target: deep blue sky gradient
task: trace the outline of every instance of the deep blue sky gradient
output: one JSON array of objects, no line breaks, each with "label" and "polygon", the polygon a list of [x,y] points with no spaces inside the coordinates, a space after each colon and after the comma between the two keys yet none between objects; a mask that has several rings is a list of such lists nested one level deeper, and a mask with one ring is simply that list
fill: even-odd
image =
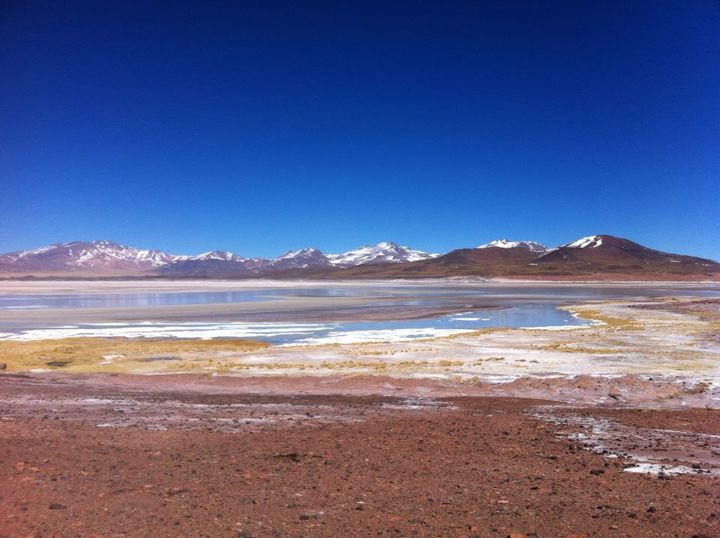
[{"label": "deep blue sky gradient", "polygon": [[713,0],[658,1],[336,2],[241,2],[0,1],[0,252],[77,239],[107,239],[184,254],[223,248],[248,256],[275,256],[292,247],[315,246],[331,253],[388,239],[435,252],[476,245],[498,237],[538,240],[554,246],[595,232],[622,235],[652,247],[720,259],[720,2]]}]

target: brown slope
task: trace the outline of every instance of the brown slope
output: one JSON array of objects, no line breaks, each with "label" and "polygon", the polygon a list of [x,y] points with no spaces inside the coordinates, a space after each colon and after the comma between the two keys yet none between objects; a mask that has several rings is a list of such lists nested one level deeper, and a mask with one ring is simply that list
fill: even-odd
[{"label": "brown slope", "polygon": [[648,248],[629,240],[608,235],[599,235],[593,245],[580,248],[567,245],[539,257],[536,261],[538,267],[548,270],[552,268],[563,267],[575,270],[612,271],[629,270],[643,272],[677,274],[716,273],[720,270],[720,264],[712,260],[697,257],[668,253]]},{"label": "brown slope", "polygon": [[524,248],[509,248],[489,247],[480,249],[476,248],[454,250],[447,254],[431,259],[414,262],[387,264],[365,265],[342,269],[336,269],[313,271],[312,276],[324,277],[361,278],[386,278],[390,277],[399,278],[457,276],[489,276],[521,272],[533,260],[539,255]]},{"label": "brown slope", "polygon": [[504,249],[498,248],[474,249],[459,249],[434,259],[402,264],[357,267],[317,272],[310,276],[345,278],[408,278],[458,276],[468,276],[567,279],[673,280],[717,280],[720,276],[720,264],[712,260],[690,256],[672,254],[650,249],[632,241],[607,235],[597,236],[601,241],[601,246],[580,248],[565,246],[540,256],[525,249]]}]

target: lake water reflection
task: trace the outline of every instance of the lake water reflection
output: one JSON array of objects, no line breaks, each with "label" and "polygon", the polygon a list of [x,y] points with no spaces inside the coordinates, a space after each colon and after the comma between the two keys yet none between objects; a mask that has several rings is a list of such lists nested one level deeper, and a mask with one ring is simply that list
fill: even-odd
[{"label": "lake water reflection", "polygon": [[[111,293],[0,294],[0,310],[5,312],[4,321],[14,312],[55,311],[61,318],[64,312],[85,309],[106,309],[119,313],[142,312],[142,319],[111,322],[58,324],[27,321],[22,322],[0,321],[0,337],[30,339],[75,336],[113,336],[203,338],[232,337],[261,339],[277,344],[399,340],[445,335],[489,327],[546,327],[586,323],[557,307],[567,304],[590,300],[646,298],[672,295],[712,297],[720,297],[720,289],[716,286],[548,285],[439,285],[391,284],[294,286],[290,284],[266,288],[219,291],[154,291]],[[154,307],[190,307],[194,305],[218,305],[217,313],[205,309],[202,317],[172,321],[153,318]],[[258,310],[256,320],[249,314],[232,317],[220,305],[266,302],[271,308]],[[348,318],[348,303],[334,299],[359,298],[357,310],[383,314],[384,320]],[[322,314],[322,322],[308,322],[303,311],[292,304],[303,304],[301,299],[313,299]],[[283,308],[276,308],[278,304],[289,305]]]}]

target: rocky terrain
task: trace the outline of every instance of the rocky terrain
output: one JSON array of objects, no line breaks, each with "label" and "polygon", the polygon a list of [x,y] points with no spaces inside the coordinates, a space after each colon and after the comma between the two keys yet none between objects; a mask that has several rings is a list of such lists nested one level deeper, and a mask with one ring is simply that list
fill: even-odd
[{"label": "rocky terrain", "polygon": [[[0,393],[0,482],[0,536],[227,536],[238,537],[411,535],[416,536],[509,537],[671,536],[716,537],[720,529],[720,478],[710,472],[716,463],[703,461],[698,447],[718,444],[720,412],[686,409],[636,410],[619,407],[604,409],[548,406],[548,402],[503,398],[376,396],[242,394],[236,390],[223,394],[198,388],[182,391],[159,380],[152,389],[135,384],[126,389],[69,378],[68,383],[33,377],[11,376],[4,379]],[[668,447],[674,448],[666,472],[639,473],[631,451],[637,426],[691,432],[678,448],[675,437],[657,435],[644,444],[656,455],[667,458]],[[576,420],[611,422],[626,437],[616,436],[614,450],[584,441],[593,428]],[[682,463],[689,471],[676,475],[672,470]]]}]

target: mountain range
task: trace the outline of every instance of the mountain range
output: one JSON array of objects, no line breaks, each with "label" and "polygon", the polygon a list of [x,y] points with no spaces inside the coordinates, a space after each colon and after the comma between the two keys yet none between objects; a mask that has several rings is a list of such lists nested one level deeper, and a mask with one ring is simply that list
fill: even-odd
[{"label": "mountain range", "polygon": [[326,254],[315,248],[307,248],[288,252],[274,259],[256,258],[246,258],[232,252],[216,250],[193,256],[171,254],[158,250],[144,250],[104,240],[90,242],[80,241],[55,244],[36,249],[0,255],[0,273],[20,275],[135,276],[255,276],[292,271],[343,268],[364,265],[402,263],[431,259],[439,255],[424,252],[390,242],[382,242],[372,246],[365,246],[339,254]]},{"label": "mountain range", "polygon": [[653,250],[627,239],[606,235],[593,235],[551,249],[537,242],[500,239],[472,248],[457,249],[443,255],[428,253],[391,242],[362,247],[339,254],[327,254],[313,248],[290,251],[274,259],[246,258],[231,252],[215,250],[194,256],[174,255],[158,250],[139,249],[108,241],[75,242],[55,244],[36,249],[0,255],[0,274],[6,277],[75,277],[236,278],[270,277],[337,278],[410,278],[456,276],[475,276],[516,278],[585,279],[720,280],[720,264],[708,259]]}]

